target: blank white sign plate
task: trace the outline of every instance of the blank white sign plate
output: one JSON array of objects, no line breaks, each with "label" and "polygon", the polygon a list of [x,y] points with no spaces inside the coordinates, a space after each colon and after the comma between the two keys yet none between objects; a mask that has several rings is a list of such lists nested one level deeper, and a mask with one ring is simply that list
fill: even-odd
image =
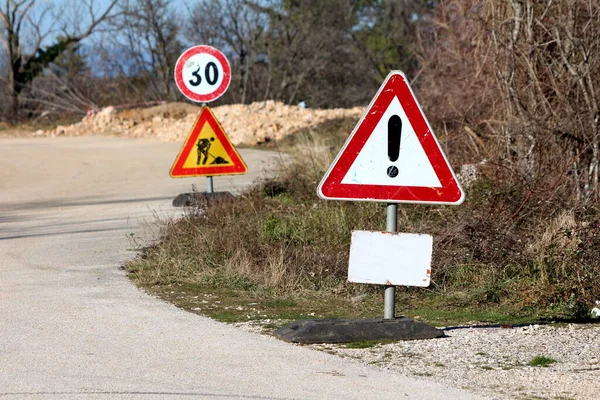
[{"label": "blank white sign plate", "polygon": [[433,238],[431,235],[421,234],[378,232],[364,231],[352,231],[348,277],[348,282],[401,286],[412,286],[427,287],[430,283]]}]

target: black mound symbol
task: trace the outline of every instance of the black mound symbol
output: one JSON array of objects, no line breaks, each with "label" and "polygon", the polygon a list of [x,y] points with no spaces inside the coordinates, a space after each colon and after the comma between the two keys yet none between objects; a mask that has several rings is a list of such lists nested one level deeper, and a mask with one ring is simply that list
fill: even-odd
[{"label": "black mound symbol", "polygon": [[228,164],[229,162],[223,158],[219,156],[218,156],[209,164],[213,165],[224,164]]}]

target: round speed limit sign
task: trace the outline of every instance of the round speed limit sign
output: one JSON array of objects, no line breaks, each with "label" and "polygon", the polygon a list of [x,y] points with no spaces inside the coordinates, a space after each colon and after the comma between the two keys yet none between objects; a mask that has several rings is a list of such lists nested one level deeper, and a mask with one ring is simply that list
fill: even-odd
[{"label": "round speed limit sign", "polygon": [[205,103],[213,101],[220,97],[228,89],[231,79],[231,71],[229,62],[223,53],[213,47],[204,45],[199,45],[187,49],[179,58],[175,67],[175,80],[178,88],[186,97],[193,101]]}]

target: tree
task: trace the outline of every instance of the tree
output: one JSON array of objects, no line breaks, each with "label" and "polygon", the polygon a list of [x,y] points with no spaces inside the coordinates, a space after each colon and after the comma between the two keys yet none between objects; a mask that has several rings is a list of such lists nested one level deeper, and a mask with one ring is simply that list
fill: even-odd
[{"label": "tree", "polygon": [[65,80],[67,84],[72,81],[76,77],[88,73],[90,70],[87,61],[87,57],[82,51],[81,44],[78,43],[71,46],[64,51],[54,60],[50,66],[50,69],[60,78]]},{"label": "tree", "polygon": [[362,61],[350,34],[358,23],[356,8],[357,0],[333,0],[325,2],[316,0],[280,0],[266,7],[256,1],[253,6],[260,8],[269,16],[268,32],[265,36],[265,48],[268,60],[269,76],[269,96],[291,104],[304,100],[312,107],[348,106],[366,102],[378,83],[371,79],[370,65]]},{"label": "tree", "polygon": [[[583,2],[575,0],[548,2],[506,0],[498,5],[489,5],[481,10],[487,11],[488,29],[499,40],[488,40],[488,46],[496,52],[496,67],[501,89],[504,93],[506,118],[520,120],[520,127],[506,130],[506,140],[509,147],[517,157],[516,164],[529,181],[544,179],[554,180],[557,175],[567,172],[578,200],[597,201],[600,197],[600,19],[600,4],[596,2]],[[563,155],[560,163],[555,158],[557,152]]]},{"label": "tree", "polygon": [[[43,45],[55,31],[51,28],[44,28],[52,17],[52,6],[38,0],[5,0],[0,5],[0,40],[5,48],[8,61],[8,74],[6,81],[11,103],[11,118],[14,122],[18,119],[19,105],[19,95],[23,90],[33,79],[41,74],[48,65],[56,60],[65,50],[89,36],[108,20],[114,17],[115,6],[121,0],[112,0],[103,8],[99,10],[92,0],[82,0],[79,4],[85,6],[87,13],[87,25],[83,27],[69,27],[63,25],[61,34],[49,45]],[[49,24],[54,27],[58,24]]]},{"label": "tree", "polygon": [[411,38],[415,36],[416,26],[424,14],[429,12],[431,0],[410,1],[370,0],[331,0],[326,2],[317,0],[217,0],[200,2],[191,10],[192,17],[186,30],[186,37],[195,44],[211,44],[223,49],[232,61],[233,77],[232,86],[238,88],[233,96],[235,101],[246,103],[259,100],[274,99],[290,104],[304,101],[312,107],[350,106],[367,102],[389,70],[401,68],[410,73],[417,70],[418,63],[411,50]]},{"label": "tree", "polygon": [[[122,27],[123,39],[117,38],[112,45],[119,47],[126,56],[114,61],[128,64],[122,67],[128,74],[146,80],[151,96],[156,99],[167,100],[175,100],[176,92],[173,86],[173,73],[176,61],[182,51],[183,46],[180,40],[180,25],[173,9],[172,3],[165,0],[137,0],[124,6],[123,15],[115,23],[115,27]],[[125,63],[123,59],[129,59]]]},{"label": "tree", "polygon": [[358,23],[350,32],[357,46],[366,61],[370,63],[376,72],[375,78],[379,82],[385,78],[390,70],[401,69],[410,76],[417,71],[419,63],[415,54],[413,44],[416,38],[417,26],[433,9],[434,2],[430,0],[361,0],[356,2],[355,9]]},{"label": "tree", "polygon": [[257,100],[259,95],[256,91],[257,87],[252,83],[256,78],[256,67],[264,51],[262,39],[269,19],[259,10],[252,7],[244,0],[217,0],[215,1],[198,3],[191,11],[191,16],[186,28],[186,38],[192,43],[213,45],[223,50],[231,60],[234,73],[233,86],[239,88],[233,97],[234,101],[242,103]]}]

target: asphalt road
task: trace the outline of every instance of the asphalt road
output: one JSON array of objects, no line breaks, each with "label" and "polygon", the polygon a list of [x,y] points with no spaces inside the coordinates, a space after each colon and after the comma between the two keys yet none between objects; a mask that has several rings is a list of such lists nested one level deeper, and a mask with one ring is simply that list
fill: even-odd
[{"label": "asphalt road", "polygon": [[[183,311],[143,293],[131,284],[120,267],[125,260],[134,256],[130,237],[150,237],[152,221],[176,215],[180,211],[171,207],[173,196],[190,190],[192,182],[204,189],[205,178],[172,179],[167,174],[179,148],[179,144],[163,144],[150,141],[99,137],[0,140],[0,398],[15,399],[153,399],[204,398],[271,399],[474,399],[479,397],[429,381],[404,377],[366,365],[252,334]],[[242,149],[241,153],[249,168],[250,174],[231,178],[215,177],[215,190],[238,191],[278,161],[277,154]]]}]

